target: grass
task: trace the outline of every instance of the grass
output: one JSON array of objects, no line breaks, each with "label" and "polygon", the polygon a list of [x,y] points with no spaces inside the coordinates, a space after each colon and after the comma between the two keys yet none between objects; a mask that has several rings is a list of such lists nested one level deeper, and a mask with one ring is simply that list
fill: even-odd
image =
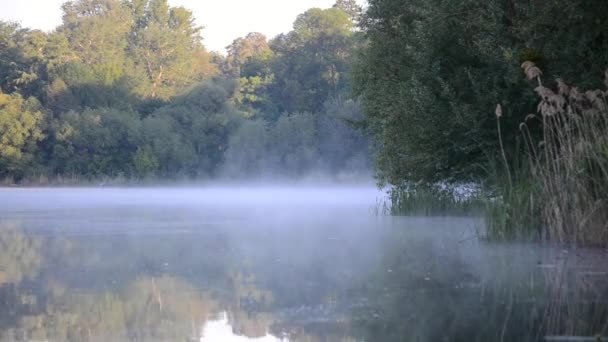
[{"label": "grass", "polygon": [[405,188],[394,189],[389,192],[390,206],[384,206],[385,212],[395,215],[416,216],[464,216],[479,215],[483,214],[484,206],[485,201],[480,197],[478,192],[474,191],[466,194],[458,194],[455,186],[451,189],[421,188],[403,187]]},{"label": "grass", "polygon": [[486,237],[493,240],[537,240],[541,238],[542,234],[542,221],[539,211],[536,185],[530,177],[528,171],[522,168],[514,175],[512,183],[498,177],[497,187],[486,192],[487,199],[485,205]]}]

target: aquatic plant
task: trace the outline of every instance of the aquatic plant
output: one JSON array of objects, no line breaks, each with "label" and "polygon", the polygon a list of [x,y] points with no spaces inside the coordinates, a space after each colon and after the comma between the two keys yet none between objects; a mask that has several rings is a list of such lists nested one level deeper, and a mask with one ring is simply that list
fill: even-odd
[{"label": "aquatic plant", "polygon": [[[505,206],[501,209],[503,215],[539,215],[542,226],[540,234],[543,239],[563,243],[574,243],[582,245],[607,246],[608,239],[608,70],[605,75],[606,90],[595,89],[584,92],[560,79],[556,80],[555,90],[545,85],[542,80],[542,72],[532,61],[526,61],[521,66],[527,78],[539,85],[534,89],[540,100],[536,113],[527,115],[520,128],[526,142],[527,169],[521,170],[523,174],[516,180],[511,180],[511,169],[505,160],[509,185],[502,188],[499,205]],[[490,218],[495,230],[493,235],[500,236],[509,235],[505,231],[516,227],[497,224],[496,219],[502,215]],[[541,130],[540,139],[531,133],[531,126],[539,126]],[[500,136],[500,106],[497,110],[498,131]],[[509,212],[504,209],[516,209]]]}]

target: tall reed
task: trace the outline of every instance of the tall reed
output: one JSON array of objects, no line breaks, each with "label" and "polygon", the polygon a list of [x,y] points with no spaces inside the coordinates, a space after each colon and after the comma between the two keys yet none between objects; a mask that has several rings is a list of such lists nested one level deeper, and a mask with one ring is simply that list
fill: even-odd
[{"label": "tall reed", "polygon": [[[534,89],[540,99],[537,114],[529,114],[519,128],[527,140],[530,170],[532,179],[537,184],[540,211],[544,222],[542,232],[543,238],[563,243],[569,242],[583,245],[608,246],[608,70],[605,75],[606,90],[591,90],[583,92],[559,79],[555,90],[543,85],[541,71],[534,62],[523,62],[522,67],[528,79],[537,81],[538,86]],[[534,138],[527,127],[535,120],[542,126],[542,137]]]}]

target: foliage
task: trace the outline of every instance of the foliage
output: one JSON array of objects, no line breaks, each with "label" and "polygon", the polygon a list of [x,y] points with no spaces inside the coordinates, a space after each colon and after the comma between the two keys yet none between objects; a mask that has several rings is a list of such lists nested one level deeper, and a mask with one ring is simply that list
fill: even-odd
[{"label": "foliage", "polygon": [[[606,65],[606,57],[601,47],[608,43],[608,38],[602,33],[607,19],[599,14],[606,4],[563,1],[533,2],[514,0],[495,2],[437,0],[429,1],[371,0],[362,25],[368,42],[359,56],[354,78],[356,92],[361,96],[369,131],[378,147],[377,172],[380,183],[396,185],[409,181],[431,184],[438,181],[477,181],[487,178],[487,164],[495,162],[498,143],[492,111],[498,102],[505,108],[502,120],[503,138],[508,160],[519,154],[517,140],[522,140],[517,126],[533,108],[533,100],[518,72],[521,56],[534,55],[550,69],[552,75],[568,75],[570,80],[588,84],[594,80],[585,66]],[[584,62],[576,64],[570,63],[574,52],[562,46],[563,38],[571,42]],[[576,27],[576,37],[585,36],[578,42],[567,27]],[[533,134],[538,132],[537,128],[531,127]]]},{"label": "foliage", "polygon": [[144,146],[150,146],[153,152],[158,157],[159,171],[159,176],[169,176],[182,173],[191,177],[208,176],[213,176],[217,167],[221,164],[228,143],[228,139],[238,121],[238,114],[228,102],[232,92],[230,84],[220,84],[208,83],[195,88],[188,93],[175,99],[172,103],[159,109],[143,121],[143,138]]},{"label": "foliage", "polygon": [[35,98],[23,99],[19,94],[7,95],[0,92],[0,175],[5,175],[9,174],[18,175],[23,172],[33,158],[37,143],[45,137],[42,131],[44,117],[39,104]]},{"label": "foliage", "polygon": [[275,80],[268,91],[268,95],[277,108],[277,112],[318,112],[329,99],[340,96],[348,90],[349,61],[356,42],[356,37],[351,30],[353,24],[346,13],[336,8],[329,9],[311,9],[298,17],[294,24],[294,30],[286,34],[279,35],[271,41],[270,45],[276,56],[271,65]]},{"label": "foliage", "polygon": [[[599,87],[598,74],[608,66],[605,50],[608,40],[605,32],[608,22],[602,12],[608,10],[607,3],[565,1],[535,2],[515,0],[481,2],[473,1],[434,0],[430,1],[371,0],[361,25],[367,39],[358,55],[353,75],[355,93],[360,95],[365,116],[364,124],[377,149],[376,170],[378,182],[395,190],[413,186],[424,192],[442,183],[453,184],[473,182],[483,186],[488,198],[489,234],[501,238],[539,237],[543,235],[557,241],[602,244],[605,239],[605,225],[603,187],[605,157],[603,137],[605,124],[600,113],[605,112],[604,91],[592,91],[573,100],[568,93],[556,94],[547,88],[539,87],[541,120],[530,120],[535,101],[525,81],[520,75],[519,66],[524,60],[527,72],[539,76],[541,69],[548,75],[592,89]],[[497,103],[496,118],[491,114]],[[592,109],[597,115],[584,115]],[[520,130],[521,122],[525,122],[523,134]],[[560,88],[566,87],[562,80]]]},{"label": "foliage", "polygon": [[[167,0],[71,0],[62,5],[63,23],[50,33],[21,28],[18,24],[0,22],[0,85],[2,100],[0,111],[1,136],[0,173],[8,182],[56,179],[91,179],[196,178],[216,177],[230,169],[233,176],[256,176],[262,173],[299,177],[318,166],[337,173],[346,168],[367,168],[367,153],[363,139],[348,123],[336,120],[351,120],[349,113],[358,112],[358,102],[348,100],[347,78],[354,41],[352,3],[340,1],[331,10],[311,9],[297,18],[292,32],[269,41],[261,33],[251,33],[234,41],[228,48],[227,57],[207,52],[202,42],[202,28],[196,25],[192,12],[184,8],[170,6]],[[251,120],[264,121],[264,135]],[[331,114],[326,105],[332,106]]]},{"label": "foliage", "polygon": [[329,103],[323,112],[314,115],[310,113],[295,113],[280,116],[275,122],[260,119],[246,120],[230,138],[224,166],[226,176],[230,177],[255,179],[297,178],[320,172],[339,177],[341,172],[354,176],[368,176],[369,162],[367,141],[361,133],[354,130],[349,124],[349,120],[357,120],[360,113],[358,105],[353,100],[346,103]]},{"label": "foliage", "polygon": [[61,115],[54,123],[52,127],[54,142],[50,157],[54,174],[73,174],[86,175],[92,177],[99,177],[105,175],[115,176],[126,173],[131,173],[131,159],[137,148],[136,138],[140,123],[137,114],[110,109],[88,109],[82,112],[71,111]]},{"label": "foliage", "polygon": [[146,80],[139,90],[143,96],[158,97],[166,99],[174,95],[177,90],[184,89],[196,82],[197,73],[192,73],[192,70],[197,70],[197,54],[203,50],[200,35],[201,28],[194,25],[194,19],[191,11],[181,7],[169,7],[167,0],[149,0],[145,1],[133,1],[132,6],[135,24],[131,37],[130,53],[133,57],[135,68],[145,75]]}]

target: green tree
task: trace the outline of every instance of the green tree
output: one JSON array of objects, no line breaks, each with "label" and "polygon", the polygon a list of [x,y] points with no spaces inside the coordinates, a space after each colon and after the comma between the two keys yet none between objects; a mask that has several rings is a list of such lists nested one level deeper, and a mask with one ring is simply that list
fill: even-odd
[{"label": "green tree", "polygon": [[313,8],[298,17],[294,24],[294,30],[287,34],[280,35],[271,41],[271,47],[276,56],[271,65],[275,80],[273,84],[269,89],[269,98],[276,104],[278,113],[285,112],[305,111],[316,112],[320,111],[327,100],[340,95],[346,93],[348,82],[349,63],[354,45],[353,24],[346,13],[337,8],[323,9]]},{"label": "green tree", "polygon": [[120,0],[77,0],[63,3],[63,25],[57,30],[66,36],[70,46],[70,50],[86,68],[90,68],[97,84],[110,85],[124,75],[126,64],[126,50],[128,42],[128,36],[132,28],[132,15]]},{"label": "green tree", "polygon": [[240,115],[233,107],[231,99],[234,95],[234,84],[228,83],[208,82],[197,87],[186,94],[177,98],[171,103],[157,110],[143,122],[143,144],[151,147],[160,165],[159,170],[161,176],[183,175],[190,177],[205,177],[214,176],[224,157],[224,153],[228,146],[228,139],[235,127]]},{"label": "green tree", "polygon": [[[439,181],[473,181],[484,172],[483,168],[497,147],[496,125],[493,109],[497,103],[508,104],[504,119],[505,129],[514,130],[530,107],[523,92],[522,82],[515,72],[518,62],[514,60],[510,34],[503,19],[503,9],[493,4],[470,1],[459,2],[446,0],[426,1],[391,1],[371,1],[364,23],[368,44],[361,53],[355,74],[355,90],[361,97],[369,129],[379,150],[377,161],[377,171],[380,182],[399,186],[406,182],[429,184]],[[513,133],[509,141],[509,146],[515,146]]]},{"label": "green tree", "polygon": [[[607,4],[568,1],[536,2],[513,0],[498,2],[436,0],[430,1],[371,0],[362,26],[366,33],[367,45],[361,52],[355,74],[355,91],[362,99],[367,125],[379,149],[377,169],[380,182],[399,186],[406,182],[429,185],[439,181],[480,181],[486,179],[488,169],[497,163],[498,139],[494,109],[498,103],[502,105],[501,130],[509,164],[513,165],[521,151],[519,124],[524,121],[527,114],[534,111],[534,100],[521,76],[519,65],[525,60],[533,60],[554,75],[587,84],[600,82],[595,75],[608,65],[605,49],[608,39],[604,32],[607,24],[606,18],[600,14]],[[531,122],[532,135],[537,132]]]},{"label": "green tree", "polygon": [[261,73],[261,69],[257,72],[248,71],[247,75],[243,75],[243,66],[246,64],[262,63],[270,58],[272,54],[272,52],[264,35],[260,33],[253,32],[248,34],[247,36],[235,39],[227,48],[227,54],[226,61],[229,71],[234,77],[249,76],[260,76],[255,74]]},{"label": "green tree", "polygon": [[262,116],[266,113],[274,111],[268,97],[267,90],[274,80],[270,66],[271,61],[273,57],[273,53],[268,44],[266,37],[259,33],[249,33],[247,36],[235,39],[231,45],[227,47],[228,52],[225,62],[225,73],[231,77],[239,79],[239,89],[236,99],[241,108],[243,109],[248,117]]},{"label": "green tree", "polygon": [[32,161],[37,148],[37,143],[44,138],[43,129],[44,115],[38,101],[34,98],[23,99],[19,94],[6,95],[0,92],[0,176],[15,175],[19,176],[23,174]]},{"label": "green tree", "polygon": [[42,85],[46,80],[46,61],[48,58],[46,48],[48,36],[43,32],[21,28],[18,24],[2,22],[0,20],[0,90],[9,94],[16,91],[20,91],[25,97],[34,96],[40,97]]},{"label": "green tree", "polygon": [[137,150],[140,121],[136,113],[119,111],[114,109],[88,109],[82,112],[72,111],[62,114],[53,124],[51,163],[54,174],[75,175],[85,175],[91,177],[133,175],[133,157]]},{"label": "green tree", "polygon": [[351,20],[356,26],[359,22],[363,13],[363,8],[358,4],[356,0],[337,0],[333,7],[339,9],[348,14]]},{"label": "green tree", "polygon": [[138,92],[147,97],[159,97],[165,99],[175,95],[177,90],[182,90],[194,83],[201,80],[201,74],[192,74],[198,63],[195,57],[204,50],[200,34],[201,28],[195,25],[192,12],[182,7],[169,7],[167,0],[151,0],[147,1],[132,1],[131,6],[136,24],[131,34],[129,49],[135,65],[146,78],[146,82]]}]

